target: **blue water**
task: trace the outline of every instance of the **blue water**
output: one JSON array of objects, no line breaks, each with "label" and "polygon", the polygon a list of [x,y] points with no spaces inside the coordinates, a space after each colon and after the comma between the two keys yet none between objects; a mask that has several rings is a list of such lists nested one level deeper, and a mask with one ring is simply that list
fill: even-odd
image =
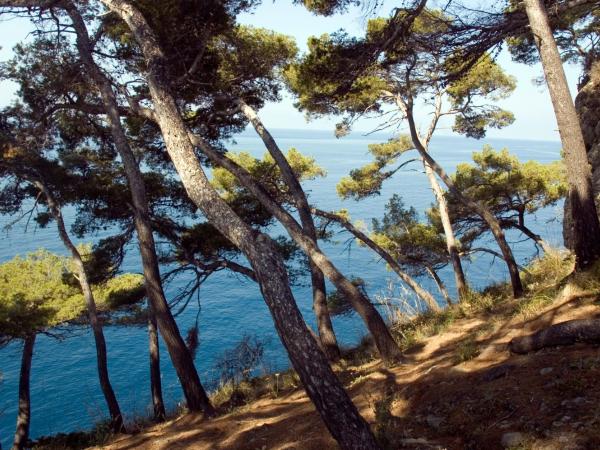
[{"label": "blue water", "polygon": [[[85,429],[107,416],[97,379],[95,353],[92,335],[84,330],[63,340],[41,335],[36,344],[31,377],[32,418],[31,437]],[[255,284],[240,277],[221,272],[212,276],[200,289],[200,309],[194,302],[177,320],[183,333],[193,324],[198,313],[200,321],[200,346],[195,362],[206,387],[214,386],[218,376],[215,363],[223,351],[236,345],[244,334],[255,335],[266,343],[265,362],[260,371],[272,371],[287,367],[289,362],[276,334],[269,313]],[[354,135],[338,140],[326,131],[274,130],[274,134],[283,149],[294,147],[315,159],[327,172],[327,177],[306,183],[305,187],[313,203],[326,210],[348,209],[353,219],[370,223],[371,218],[381,216],[388,198],[395,193],[402,195],[407,203],[423,212],[434,199],[418,163],[408,166],[385,184],[380,196],[359,202],[341,200],[336,196],[335,184],[351,170],[369,161],[366,144],[385,140],[387,136],[368,136]],[[126,417],[147,413],[150,403],[146,329],[142,327],[107,327],[105,331],[108,349],[111,380]],[[367,282],[367,290],[371,296],[386,292],[388,283],[395,278],[371,252],[354,244],[348,246],[349,235],[342,233],[321,247],[347,276],[359,276]],[[0,368],[3,378],[0,388],[0,439],[6,447],[11,441],[15,423],[21,345],[13,344],[0,350]],[[17,224],[8,231],[3,231],[0,246],[0,261],[43,247],[58,253],[65,253],[53,227],[38,229]],[[459,163],[470,160],[472,152],[480,150],[484,142],[455,137],[436,137],[431,144],[431,151],[449,172]],[[543,162],[558,160],[560,153],[560,143],[551,142],[486,139],[495,148],[507,147],[523,160],[533,159]],[[487,256],[477,256],[465,267],[471,285],[479,288],[506,278],[504,264]],[[532,229],[556,246],[561,244],[562,205],[544,210],[529,219]],[[352,346],[366,333],[360,320],[353,315],[333,318],[335,330],[341,345]],[[173,368],[163,347],[161,364],[165,399],[172,409],[182,397]],[[238,136],[230,149],[248,151],[257,156],[264,154],[263,144],[248,131]],[[308,279],[303,286],[293,288],[295,297],[308,323],[314,326]],[[528,242],[515,247],[515,253],[522,264],[532,257],[535,248]],[[140,272],[139,260],[133,245],[125,261],[124,271]],[[180,279],[166,287],[167,297],[174,296],[187,280]],[[454,290],[453,276],[448,268],[441,274],[450,291]],[[508,237],[517,242],[523,238],[513,233]],[[101,236],[89,236],[86,241],[93,241]],[[423,285],[431,288],[429,280],[423,279]],[[10,222],[10,218],[3,218],[2,224]],[[282,231],[274,228],[274,235]]]}]

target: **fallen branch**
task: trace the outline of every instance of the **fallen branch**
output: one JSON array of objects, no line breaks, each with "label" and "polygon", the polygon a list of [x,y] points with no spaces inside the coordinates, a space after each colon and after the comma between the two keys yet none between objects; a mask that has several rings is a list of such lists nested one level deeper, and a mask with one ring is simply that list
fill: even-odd
[{"label": "fallen branch", "polygon": [[510,341],[509,346],[510,351],[516,353],[523,354],[538,350],[547,347],[551,347],[567,345],[572,345],[579,342],[594,343],[600,343],[600,319],[581,319],[577,320],[572,320],[556,324],[532,334],[528,336],[514,338]]}]

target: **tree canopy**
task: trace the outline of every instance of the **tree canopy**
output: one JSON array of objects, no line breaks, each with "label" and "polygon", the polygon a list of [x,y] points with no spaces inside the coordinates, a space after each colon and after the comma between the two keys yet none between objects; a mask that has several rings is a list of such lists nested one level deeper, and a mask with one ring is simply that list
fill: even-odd
[{"label": "tree canopy", "polygon": [[[74,282],[70,258],[57,255],[43,249],[25,256],[18,256],[0,265],[0,337],[3,342],[24,338],[27,334],[45,332],[59,325],[76,320],[82,321],[85,311],[85,303],[79,286]],[[117,307],[137,301],[145,295],[141,275],[124,274],[94,287],[94,293],[99,309],[107,311]]]}]

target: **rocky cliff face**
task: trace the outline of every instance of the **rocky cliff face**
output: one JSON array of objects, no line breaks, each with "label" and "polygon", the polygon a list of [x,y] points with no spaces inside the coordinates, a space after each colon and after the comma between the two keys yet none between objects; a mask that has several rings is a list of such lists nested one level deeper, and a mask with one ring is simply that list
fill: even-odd
[{"label": "rocky cliff face", "polygon": [[[589,78],[585,85],[581,88],[575,100],[575,104],[580,120],[588,154],[588,158],[592,166],[592,181],[597,204],[600,212],[600,61],[596,61],[589,72]],[[571,249],[572,223],[570,217],[570,206],[567,200],[565,206],[563,228],[563,233],[565,245]]]}]

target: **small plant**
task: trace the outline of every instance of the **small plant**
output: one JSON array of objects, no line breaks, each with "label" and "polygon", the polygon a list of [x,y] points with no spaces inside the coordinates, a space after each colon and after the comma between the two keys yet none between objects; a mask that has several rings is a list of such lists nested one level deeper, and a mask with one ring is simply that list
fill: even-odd
[{"label": "small plant", "polygon": [[216,366],[220,373],[220,379],[222,383],[232,382],[237,385],[242,381],[248,381],[254,370],[262,363],[264,354],[264,343],[258,340],[256,336],[244,335],[239,343],[232,349],[225,351],[223,355],[218,361]]},{"label": "small plant", "polygon": [[480,312],[491,312],[498,303],[498,299],[504,298],[508,297],[507,284],[501,285],[493,285],[487,288],[483,292],[470,291],[465,295],[459,306],[461,312],[466,318]]},{"label": "small plant", "polygon": [[554,301],[555,297],[556,296],[552,295],[537,294],[535,295],[529,296],[521,300],[516,306],[514,312],[514,316],[519,316],[524,319],[528,319],[537,315],[546,307]]},{"label": "small plant", "polygon": [[383,448],[389,448],[392,441],[390,434],[392,430],[395,418],[392,413],[391,409],[394,401],[394,397],[393,393],[387,392],[381,399],[376,401],[373,406],[375,418],[375,424],[373,430],[376,438]]},{"label": "small plant", "polygon": [[468,361],[476,357],[480,354],[480,349],[478,343],[474,339],[470,338],[457,345],[456,350],[454,362],[458,364]]},{"label": "small plant", "polygon": [[570,254],[566,252],[557,250],[545,253],[541,258],[535,259],[528,267],[528,269],[523,275],[523,281],[529,291],[538,292],[547,287],[556,287],[573,271],[574,265],[574,257]]},{"label": "small plant", "polygon": [[417,315],[407,322],[400,324],[392,329],[398,338],[401,349],[405,350],[424,339],[438,334],[444,331],[457,319],[461,316],[460,310],[455,307],[450,307],[440,312],[432,312],[428,311]]}]

